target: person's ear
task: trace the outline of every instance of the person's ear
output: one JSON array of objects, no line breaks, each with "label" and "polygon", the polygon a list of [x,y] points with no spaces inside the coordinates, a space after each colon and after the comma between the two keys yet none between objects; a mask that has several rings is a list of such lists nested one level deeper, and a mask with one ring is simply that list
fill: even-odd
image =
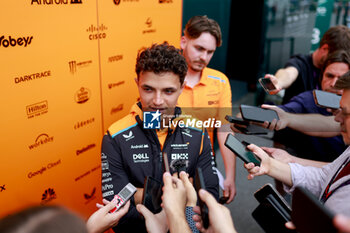
[{"label": "person's ear", "polygon": [[135,82],[138,87],[139,84],[139,80],[137,76],[135,79],[134,77]]},{"label": "person's ear", "polygon": [[325,44],[321,46],[321,50],[328,53],[329,49],[329,45],[327,44]]},{"label": "person's ear", "polygon": [[180,46],[182,50],[186,47],[187,42],[187,38],[184,36],[181,37]]}]

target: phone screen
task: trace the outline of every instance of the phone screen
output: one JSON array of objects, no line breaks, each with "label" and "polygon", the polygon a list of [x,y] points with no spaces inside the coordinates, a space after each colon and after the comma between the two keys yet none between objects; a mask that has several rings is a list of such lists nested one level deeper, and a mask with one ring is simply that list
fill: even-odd
[{"label": "phone screen", "polygon": [[155,214],[160,212],[162,208],[161,205],[162,199],[161,201],[162,191],[162,183],[157,180],[149,176],[145,177],[143,196],[142,200],[142,204],[146,206],[151,212]]},{"label": "phone screen", "polygon": [[270,78],[261,78],[260,77],[259,82],[264,89],[267,93],[271,93],[269,92],[272,91],[276,89],[275,85],[272,82]]},{"label": "phone screen", "polygon": [[341,96],[336,94],[324,91],[318,90],[314,90],[313,92],[315,100],[315,102],[318,106],[327,108],[338,109],[340,106],[340,102]]},{"label": "phone screen", "polygon": [[254,153],[246,149],[246,146],[243,144],[235,137],[231,134],[228,134],[228,135],[225,142],[225,146],[229,148],[232,151],[240,158],[245,162],[243,163],[248,163],[253,162],[256,166],[260,166],[260,161],[254,154]]},{"label": "phone screen", "polygon": [[279,120],[279,118],[277,112],[273,110],[260,108],[260,107],[245,105],[241,104],[243,105],[240,105],[240,109],[242,116],[243,119],[249,121],[253,121],[262,123],[266,121],[270,122],[270,123],[275,119]]}]

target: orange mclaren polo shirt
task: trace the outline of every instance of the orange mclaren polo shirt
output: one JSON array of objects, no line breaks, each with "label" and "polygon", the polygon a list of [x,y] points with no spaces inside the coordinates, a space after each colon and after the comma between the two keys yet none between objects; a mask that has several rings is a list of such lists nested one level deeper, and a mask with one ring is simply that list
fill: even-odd
[{"label": "orange mclaren polo shirt", "polygon": [[[200,120],[204,121],[215,118],[216,120],[220,120],[223,125],[228,123],[225,119],[225,115],[232,115],[232,102],[231,89],[229,81],[227,77],[221,72],[207,67],[203,69],[200,81],[192,88],[186,85],[183,91],[178,100],[178,104],[182,109],[185,114],[190,114],[194,117]],[[213,145],[213,128],[207,129],[210,136],[212,145]]]}]

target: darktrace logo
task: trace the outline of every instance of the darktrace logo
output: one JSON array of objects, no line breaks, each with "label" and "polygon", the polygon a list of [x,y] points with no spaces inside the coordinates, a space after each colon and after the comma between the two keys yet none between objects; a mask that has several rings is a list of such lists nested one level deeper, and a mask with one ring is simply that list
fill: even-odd
[{"label": "darktrace logo", "polygon": [[123,104],[119,104],[118,106],[114,107],[112,107],[110,114],[112,115],[117,113],[123,110]]},{"label": "darktrace logo", "polygon": [[1,36],[0,39],[0,49],[1,47],[8,48],[9,46],[13,47],[17,46],[21,46],[26,47],[31,44],[33,37],[33,36],[22,37],[16,38],[9,36],[5,38],[5,36]]},{"label": "darktrace logo", "polygon": [[113,0],[113,1],[115,5],[119,5],[121,1],[122,0]]},{"label": "darktrace logo", "polygon": [[153,29],[151,28],[153,24],[151,17],[148,17],[145,22],[146,25],[148,29],[142,31],[142,34],[151,33],[155,33],[156,31],[157,30],[153,28]]},{"label": "darktrace logo", "polygon": [[81,149],[76,150],[76,154],[77,156],[91,149],[96,147],[96,144],[90,144],[86,146]]},{"label": "darktrace logo", "polygon": [[90,27],[85,31],[89,33],[89,40],[105,39],[107,35],[104,31],[106,31],[108,28],[103,24],[102,24],[99,26],[90,25]]},{"label": "darktrace logo", "polygon": [[82,104],[86,102],[90,99],[91,93],[91,91],[89,89],[82,87],[76,92],[75,96],[75,100],[78,104]]},{"label": "darktrace logo", "polygon": [[145,129],[160,129],[160,123],[161,119],[160,118],[161,114],[158,109],[156,112],[143,112],[143,121],[144,119],[143,125]]},{"label": "darktrace logo", "polygon": [[74,125],[74,129],[76,130],[80,128],[84,127],[91,124],[95,122],[95,118],[93,117],[91,118],[86,120],[80,121],[79,121]]},{"label": "darktrace logo", "polygon": [[26,110],[28,119],[38,116],[42,115],[48,112],[48,101],[46,100],[30,105],[26,106]]},{"label": "darktrace logo", "polygon": [[53,188],[49,188],[47,189],[46,189],[42,195],[41,202],[42,206],[43,205],[57,198],[57,196]]},{"label": "darktrace logo", "polygon": [[159,3],[172,3],[174,1],[170,0],[159,0]]},{"label": "darktrace logo", "polygon": [[6,190],[5,185],[5,184],[1,185],[0,186],[0,193]]},{"label": "darktrace logo", "polygon": [[49,142],[53,142],[53,138],[55,137],[51,136],[48,136],[50,135],[44,133],[42,134],[41,134],[36,138],[35,143],[28,146],[30,150],[34,149],[42,145],[49,143]]},{"label": "darktrace logo", "polygon": [[82,68],[87,67],[92,64],[92,60],[85,61],[81,62],[78,62],[74,60],[68,62],[69,66],[70,72],[73,74],[77,72],[77,68]]},{"label": "darktrace logo", "polygon": [[15,84],[18,84],[22,82],[27,82],[35,80],[40,79],[51,76],[51,71],[49,70],[45,71],[44,71],[31,74],[25,75],[18,77],[16,77],[14,78]]},{"label": "darktrace logo", "polygon": [[84,193],[84,195],[83,195],[85,200],[86,200],[85,204],[87,204],[91,201],[97,198],[96,197],[95,195],[96,193],[96,187],[94,187],[90,193]]},{"label": "darktrace logo", "polygon": [[108,86],[109,89],[119,86],[126,83],[125,82],[124,80],[122,81],[120,81],[116,83],[109,83]]},{"label": "darktrace logo", "polygon": [[70,1],[70,4],[82,4],[82,0],[69,0],[71,1],[67,0],[31,0],[31,4],[32,6],[35,2],[38,5],[51,5],[55,4],[58,5],[65,4],[63,5],[69,4]]},{"label": "darktrace logo", "polygon": [[123,59],[123,55],[121,54],[119,55],[115,55],[108,58],[108,62],[116,62]]}]

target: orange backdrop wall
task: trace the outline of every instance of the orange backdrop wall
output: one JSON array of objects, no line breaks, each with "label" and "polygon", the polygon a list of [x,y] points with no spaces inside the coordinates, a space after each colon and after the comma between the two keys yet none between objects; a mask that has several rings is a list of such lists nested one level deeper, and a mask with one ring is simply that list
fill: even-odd
[{"label": "orange backdrop wall", "polygon": [[100,165],[100,149],[102,137],[109,125],[128,113],[130,107],[138,98],[136,86],[134,80],[136,76],[134,69],[137,51],[154,43],[160,43],[166,40],[177,47],[180,43],[182,14],[182,1],[177,0],[23,0],[21,1],[3,1],[0,5],[0,30],[1,118],[0,193],[0,217],[30,205],[62,204],[86,217],[94,211],[96,202],[101,202]]}]

